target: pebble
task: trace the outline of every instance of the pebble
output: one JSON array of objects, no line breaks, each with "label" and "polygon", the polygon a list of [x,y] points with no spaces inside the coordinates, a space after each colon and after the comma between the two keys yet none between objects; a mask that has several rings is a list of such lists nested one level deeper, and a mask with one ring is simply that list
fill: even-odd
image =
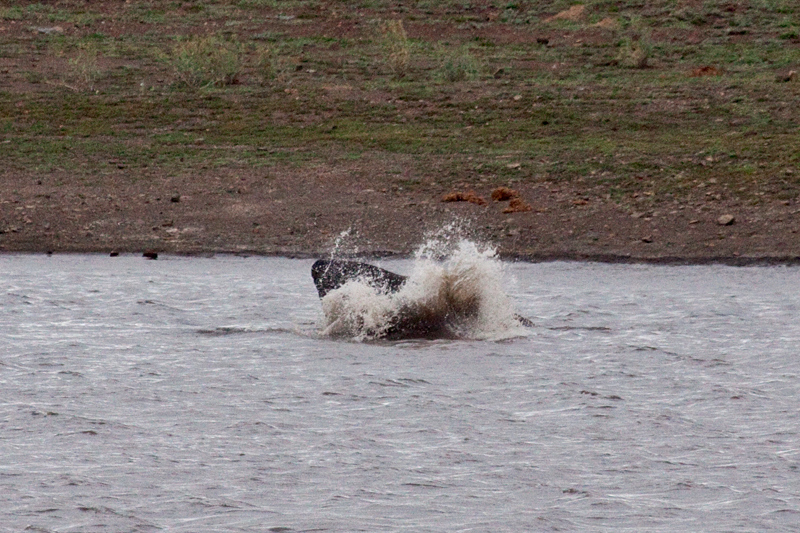
[{"label": "pebble", "polygon": [[731,225],[735,222],[735,218],[733,215],[729,214],[724,214],[717,219],[717,223],[720,225],[725,226]]},{"label": "pebble", "polygon": [[64,34],[64,29],[60,26],[54,26],[52,27],[39,27],[35,28],[35,32],[48,35],[59,34]]}]

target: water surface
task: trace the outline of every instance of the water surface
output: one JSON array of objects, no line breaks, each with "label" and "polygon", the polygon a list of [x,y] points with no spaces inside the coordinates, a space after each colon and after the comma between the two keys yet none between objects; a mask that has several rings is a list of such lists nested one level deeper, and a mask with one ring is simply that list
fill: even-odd
[{"label": "water surface", "polygon": [[[800,268],[671,267],[561,263],[504,265],[504,285],[516,310],[536,322],[527,334],[499,340],[439,340],[361,343],[319,336],[323,313],[309,274],[311,261],[268,258],[170,258],[148,261],[135,257],[0,255],[0,527],[12,531],[82,531],[793,531],[800,520],[799,350]],[[405,274],[413,267],[408,261],[385,261],[381,265]]]}]

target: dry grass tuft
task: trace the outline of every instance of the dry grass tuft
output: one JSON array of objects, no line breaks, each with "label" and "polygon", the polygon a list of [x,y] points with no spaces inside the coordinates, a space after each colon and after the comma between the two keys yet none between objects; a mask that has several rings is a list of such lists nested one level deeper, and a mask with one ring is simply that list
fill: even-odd
[{"label": "dry grass tuft", "polygon": [[444,80],[450,82],[456,82],[468,80],[474,80],[480,77],[481,71],[481,64],[479,60],[474,57],[466,47],[461,47],[445,55],[438,71],[439,76]]},{"label": "dry grass tuft", "polygon": [[551,22],[561,20],[576,22],[581,20],[585,17],[586,7],[580,3],[572,6],[566,10],[562,11],[551,17],[545,19],[545,22]]},{"label": "dry grass tuft", "polygon": [[173,48],[169,59],[178,82],[188,87],[219,86],[231,85],[236,83],[243,67],[242,52],[242,45],[236,40],[226,40],[214,35],[201,37],[192,37],[180,40]]},{"label": "dry grass tuft", "polygon": [[690,72],[689,76],[692,77],[718,76],[722,76],[722,71],[716,67],[712,66],[704,66],[695,69]]},{"label": "dry grass tuft", "polygon": [[71,69],[68,75],[69,81],[75,84],[77,88],[90,90],[94,90],[94,84],[101,75],[101,70],[98,63],[98,48],[90,43],[80,47],[74,57],[68,60]]},{"label": "dry grass tuft", "polygon": [[619,21],[615,18],[607,17],[592,25],[592,27],[613,31],[620,30],[620,25]]},{"label": "dry grass tuft", "polygon": [[466,192],[454,192],[444,195],[441,202],[457,202],[464,201],[472,203],[478,205],[486,205],[487,203],[485,199],[477,195],[474,191],[471,190]]},{"label": "dry grass tuft", "polygon": [[492,191],[491,196],[492,200],[497,201],[504,201],[519,197],[519,194],[516,190],[501,186],[497,188]]},{"label": "dry grass tuft", "polygon": [[649,58],[652,51],[652,46],[648,38],[644,36],[639,36],[638,38],[632,37],[624,37],[620,43],[620,48],[617,56],[617,60],[620,65],[625,67],[642,69],[647,67]]},{"label": "dry grass tuft", "polygon": [[411,55],[410,44],[401,19],[383,21],[380,25],[381,43],[385,53],[385,62],[395,76],[399,78],[403,77],[408,73]]},{"label": "dry grass tuft", "polygon": [[520,212],[532,211],[531,205],[519,198],[515,198],[510,199],[509,206],[505,208],[502,212],[506,214]]}]

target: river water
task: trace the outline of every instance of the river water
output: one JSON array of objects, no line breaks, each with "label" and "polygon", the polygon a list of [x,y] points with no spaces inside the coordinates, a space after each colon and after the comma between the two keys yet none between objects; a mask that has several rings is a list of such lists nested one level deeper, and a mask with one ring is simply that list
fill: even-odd
[{"label": "river water", "polygon": [[[800,521],[800,269],[787,267],[659,266],[560,263],[499,265],[503,288],[514,311],[531,319],[535,326],[501,335],[432,340],[364,341],[322,335],[326,322],[309,273],[312,261],[271,258],[162,258],[151,262],[138,257],[0,255],[0,530],[107,532],[291,531],[795,531]],[[414,269],[414,261],[382,261],[381,266],[406,274]]]}]

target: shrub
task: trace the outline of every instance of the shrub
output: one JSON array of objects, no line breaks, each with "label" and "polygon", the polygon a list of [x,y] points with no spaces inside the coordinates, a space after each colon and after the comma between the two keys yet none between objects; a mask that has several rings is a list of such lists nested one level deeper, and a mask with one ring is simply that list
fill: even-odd
[{"label": "shrub", "polygon": [[98,62],[98,53],[97,46],[92,43],[87,43],[80,46],[75,56],[69,59],[68,61],[71,68],[68,77],[83,88],[91,90],[94,88],[94,84],[100,76],[101,72]]},{"label": "shrub", "polygon": [[21,7],[15,7],[4,8],[0,8],[0,19],[7,20],[22,20],[23,16],[23,12]]},{"label": "shrub", "polygon": [[652,49],[648,41],[639,38],[638,40],[631,37],[624,37],[619,44],[619,51],[617,56],[617,60],[620,65],[631,68],[646,68]]},{"label": "shrub", "polygon": [[262,85],[266,85],[277,76],[277,67],[273,51],[264,47],[258,47],[255,53],[254,65],[254,70]]},{"label": "shrub", "polygon": [[648,61],[651,56],[653,49],[652,41],[650,37],[650,29],[644,26],[640,18],[634,17],[630,21],[623,37],[619,43],[619,49],[617,57],[617,63],[624,67],[641,69],[648,67]]},{"label": "shrub", "polygon": [[243,65],[241,44],[234,39],[226,40],[214,35],[202,37],[193,37],[181,40],[174,46],[169,60],[174,70],[178,82],[190,87],[217,86],[223,86],[237,83]]},{"label": "shrub", "polygon": [[462,47],[452,52],[446,54],[439,69],[439,74],[444,81],[455,82],[475,79],[479,77],[481,68],[480,62],[472,55],[466,47]]},{"label": "shrub", "polygon": [[393,20],[383,21],[380,26],[382,48],[384,49],[385,57],[385,62],[389,67],[394,75],[399,78],[405,76],[408,72],[411,54],[409,42],[402,20]]},{"label": "shrub", "polygon": [[294,72],[300,59],[287,55],[281,47],[269,48],[258,44],[255,49],[252,59],[249,63],[255,76],[263,87],[276,82],[279,83],[287,82],[291,72]]}]

